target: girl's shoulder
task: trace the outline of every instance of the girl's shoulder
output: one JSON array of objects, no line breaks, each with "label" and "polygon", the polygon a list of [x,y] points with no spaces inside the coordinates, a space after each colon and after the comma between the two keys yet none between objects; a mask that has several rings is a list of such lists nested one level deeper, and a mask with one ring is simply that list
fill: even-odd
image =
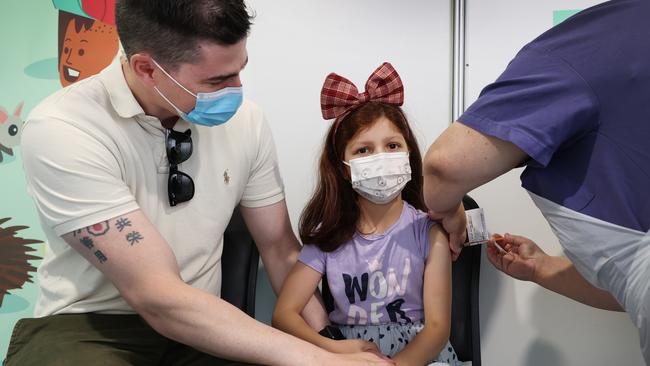
[{"label": "girl's shoulder", "polygon": [[421,225],[425,224],[429,226],[433,225],[436,223],[429,217],[428,213],[416,208],[406,201],[404,201],[405,219],[408,222],[412,224]]},{"label": "girl's shoulder", "polygon": [[437,226],[437,222],[433,221],[429,216],[428,213],[422,211],[405,202],[405,206],[408,205],[405,213],[409,218],[411,231],[414,239],[413,244],[417,247],[420,254],[424,257],[428,256],[429,249],[430,233],[432,229]]}]

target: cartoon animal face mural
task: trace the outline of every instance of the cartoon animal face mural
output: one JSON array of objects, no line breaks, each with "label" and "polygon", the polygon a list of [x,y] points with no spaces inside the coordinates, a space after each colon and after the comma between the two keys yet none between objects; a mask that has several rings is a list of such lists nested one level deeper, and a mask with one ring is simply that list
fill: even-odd
[{"label": "cartoon animal face mural", "polygon": [[42,243],[41,241],[30,239],[26,239],[15,236],[18,231],[28,228],[28,226],[12,226],[4,228],[1,225],[10,220],[10,218],[0,218],[0,306],[1,306],[5,295],[8,294],[10,290],[19,289],[27,282],[33,282],[29,272],[33,272],[37,269],[29,263],[28,260],[37,260],[42,258],[27,253],[37,250],[28,246],[30,244]]},{"label": "cartoon animal face mural", "polygon": [[7,111],[2,107],[0,105],[0,164],[4,160],[3,155],[13,156],[13,148],[19,144],[20,140],[20,135],[22,130],[23,122],[20,116],[23,106],[22,101],[16,108],[13,115],[9,115]]},{"label": "cartoon animal face mural", "polygon": [[115,26],[100,21],[63,11],[59,11],[59,73],[61,85],[65,87],[77,81],[82,80],[97,73],[108,66],[117,53],[118,49],[118,38]]}]

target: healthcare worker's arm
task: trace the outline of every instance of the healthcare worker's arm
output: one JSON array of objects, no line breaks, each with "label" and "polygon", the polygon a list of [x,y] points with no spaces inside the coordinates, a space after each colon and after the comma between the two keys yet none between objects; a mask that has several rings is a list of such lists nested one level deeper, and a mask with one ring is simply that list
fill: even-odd
[{"label": "healthcare worker's arm", "polygon": [[560,256],[549,256],[543,251],[531,240],[521,236],[506,234],[503,241],[498,242],[508,253],[501,252],[494,246],[494,242],[489,243],[487,250],[487,256],[494,266],[501,271],[517,279],[534,282],[550,290],[587,305],[606,310],[623,311],[622,307],[610,293],[595,287],[583,278],[568,258]]},{"label": "healthcare worker's arm", "polygon": [[[215,296],[186,284],[181,277],[174,253],[140,209],[108,220],[111,225],[99,223],[91,227],[106,225],[104,233],[91,236],[80,236],[81,230],[69,233],[63,236],[67,243],[107,276],[131,307],[144,318],[146,322],[162,335],[207,353],[224,358],[271,365],[330,365],[337,364],[352,365],[389,364],[373,355],[365,354],[351,355],[346,359],[318,348],[311,344],[267,326],[249,317],[237,308]],[[130,241],[112,224],[118,220],[128,220],[131,225],[128,230],[137,233],[138,241]]]},{"label": "healthcare worker's arm", "polygon": [[[256,244],[275,293],[279,294],[286,277],[296,261],[301,247],[292,229],[285,200],[272,205],[258,208],[249,208],[241,206],[241,213],[247,225]],[[302,313],[303,318],[315,330],[322,330],[329,322],[319,293],[317,291],[309,300]]]},{"label": "healthcare worker's arm", "polygon": [[433,219],[440,220],[444,228],[450,235],[450,245],[453,252],[452,256],[454,260],[459,256],[465,236],[466,222],[462,205],[462,198],[466,193],[479,186],[486,183],[523,163],[528,157],[522,150],[512,143],[479,132],[456,121],[442,133],[430,147],[423,160],[424,188],[424,199]]}]

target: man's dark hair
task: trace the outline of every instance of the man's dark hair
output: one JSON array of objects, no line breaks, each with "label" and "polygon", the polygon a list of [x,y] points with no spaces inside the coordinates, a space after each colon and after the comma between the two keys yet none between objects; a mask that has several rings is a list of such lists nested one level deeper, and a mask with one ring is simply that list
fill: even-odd
[{"label": "man's dark hair", "polygon": [[222,45],[232,45],[247,37],[251,25],[252,15],[248,13],[244,0],[116,0],[115,9],[117,31],[126,54],[129,58],[135,53],[146,52],[153,56],[158,62],[173,70],[181,63],[194,62],[199,55],[198,41],[209,41]]}]

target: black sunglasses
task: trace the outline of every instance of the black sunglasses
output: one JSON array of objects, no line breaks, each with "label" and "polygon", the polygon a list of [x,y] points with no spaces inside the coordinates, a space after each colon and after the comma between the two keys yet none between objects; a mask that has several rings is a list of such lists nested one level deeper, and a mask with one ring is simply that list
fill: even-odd
[{"label": "black sunglasses", "polygon": [[170,129],[166,129],[166,152],[169,163],[168,192],[169,202],[170,206],[175,206],[179,203],[188,201],[193,198],[195,190],[195,186],[191,177],[185,173],[178,170],[178,165],[189,159],[193,150],[191,135],[191,129],[184,132],[180,132]]}]

